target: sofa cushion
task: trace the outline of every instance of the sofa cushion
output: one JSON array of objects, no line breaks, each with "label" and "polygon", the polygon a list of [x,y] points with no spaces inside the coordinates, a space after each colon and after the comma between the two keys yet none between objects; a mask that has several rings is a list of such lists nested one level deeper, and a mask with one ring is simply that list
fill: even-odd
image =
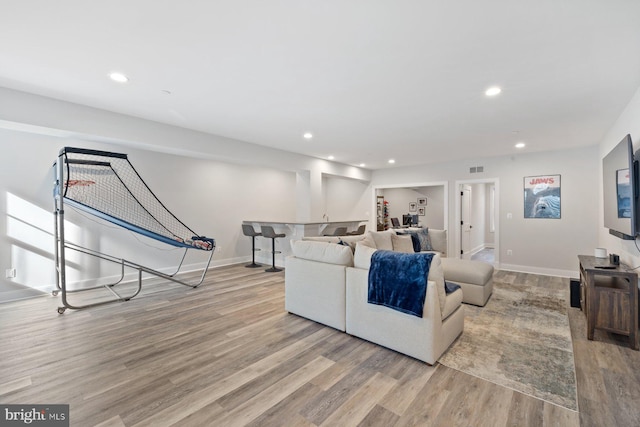
[{"label": "sofa cushion", "polygon": [[378,232],[374,232],[370,231],[366,233],[367,236],[371,236],[375,243],[375,247],[380,250],[386,250],[393,251],[393,245],[390,237],[396,233],[392,230],[388,230],[386,231]]},{"label": "sofa cushion", "polygon": [[411,236],[405,235],[400,235],[392,234],[391,239],[394,252],[415,253],[414,247]]},{"label": "sofa cushion", "polygon": [[298,258],[314,261],[347,266],[353,266],[353,254],[351,250],[348,246],[339,245],[335,243],[316,241],[309,241],[299,240],[292,243],[292,251],[294,256]]},{"label": "sofa cushion", "polygon": [[415,252],[421,252],[421,248],[420,241],[418,237],[415,233],[407,233],[410,237],[412,241],[413,248]]},{"label": "sofa cushion", "polygon": [[313,236],[303,237],[302,240],[307,241],[315,241],[335,243],[342,244],[347,244],[351,248],[352,252],[355,251],[355,246],[357,242],[363,240],[364,236],[362,235],[355,235],[353,236]]},{"label": "sofa cushion", "polygon": [[420,251],[433,251],[433,248],[429,233],[429,229],[427,227],[416,232],[415,234],[419,242],[420,246]]},{"label": "sofa cushion", "polygon": [[354,267],[366,270],[370,269],[371,257],[377,249],[369,247],[362,243],[356,243],[356,249],[354,255]]},{"label": "sofa cushion", "polygon": [[366,233],[363,238],[363,239],[358,242],[359,243],[363,245],[371,248],[376,249],[376,245],[372,235],[368,233]]},{"label": "sofa cushion", "polygon": [[487,284],[493,276],[494,268],[491,264],[476,261],[454,258],[443,260],[443,271],[446,270],[447,280],[458,283],[467,283],[481,286]]},{"label": "sofa cushion", "polygon": [[446,257],[447,251],[447,231],[445,230],[429,229],[429,236],[432,248],[432,250],[440,252]]}]

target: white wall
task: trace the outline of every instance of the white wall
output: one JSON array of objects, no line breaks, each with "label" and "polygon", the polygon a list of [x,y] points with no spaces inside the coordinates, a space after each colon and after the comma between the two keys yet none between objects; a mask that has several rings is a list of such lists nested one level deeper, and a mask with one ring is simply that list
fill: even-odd
[{"label": "white wall", "polygon": [[[241,235],[241,220],[272,221],[321,221],[324,208],[322,175],[329,175],[368,182],[371,174],[368,170],[168,125],[0,87],[0,143],[3,148],[1,194],[5,219],[0,236],[0,273],[9,268],[17,268],[17,277],[8,281],[0,274],[0,293],[22,295],[33,292],[23,284],[48,290],[53,282],[52,237],[39,238],[47,248],[38,249],[23,240],[35,240],[29,234],[51,234],[50,225],[43,225],[41,233],[19,214],[20,221],[6,211],[34,205],[32,210],[43,216],[42,223],[53,224],[53,218],[45,213],[52,211],[51,188],[52,177],[44,177],[55,160],[59,149],[66,145],[95,148],[128,153],[141,174],[158,196],[181,219],[198,232],[216,238],[218,245],[213,265],[244,261],[250,258],[250,239]],[[154,266],[170,267],[178,262],[161,249],[156,256],[147,256],[148,243],[123,243],[117,229],[94,237],[95,223],[81,216],[72,220],[81,225],[82,241],[99,244],[101,249],[113,249],[119,257],[132,253]],[[354,217],[339,218],[347,220],[368,218],[370,209],[363,201],[364,196],[352,187],[348,197],[343,198],[337,215],[353,213]],[[103,276],[104,270],[92,261],[87,267],[90,277]],[[284,251],[275,260],[281,266],[287,248],[279,248]],[[268,249],[268,241],[259,238],[259,244]],[[267,251],[258,253],[270,264]],[[82,278],[72,274],[74,280]]]},{"label": "white wall", "polygon": [[325,176],[323,179],[323,187],[325,204],[323,212],[328,216],[331,221],[354,220],[368,220],[370,217],[370,211],[357,208],[359,200],[362,198],[368,186],[368,182],[351,179],[332,176]]},{"label": "white wall", "polygon": [[0,87],[0,128],[44,135],[78,139],[89,142],[113,144],[123,147],[146,150],[229,163],[271,168],[288,171],[299,172],[303,178],[298,181],[295,219],[299,221],[321,221],[322,212],[322,178],[324,174],[365,181],[369,181],[372,172],[361,168],[275,149],[264,146],[146,120]]},{"label": "white wall", "polygon": [[[602,160],[616,144],[620,142],[625,135],[630,134],[633,140],[634,150],[640,149],[640,87],[634,95],[625,109],[616,122],[603,138],[599,146],[599,152],[597,168],[599,172],[598,190],[598,195],[596,198],[598,205],[598,247],[603,247],[607,249],[609,253],[616,253],[620,255],[622,261],[628,265],[635,267],[640,265],[640,252],[636,246],[634,241],[625,241],[610,235],[608,229],[604,228],[602,173]],[[589,255],[593,255],[593,248],[589,251],[583,253]]]},{"label": "white wall", "polygon": [[[75,146],[127,153],[131,162],[158,198],[182,221],[196,232],[216,239],[217,247],[213,263],[219,265],[248,260],[251,252],[251,240],[241,234],[242,220],[259,219],[285,221],[294,219],[296,208],[295,192],[296,182],[295,173],[262,167],[230,164],[117,146],[31,134],[0,129],[0,142],[4,155],[0,157],[0,210],[3,214],[0,229],[0,272],[16,267],[17,275],[16,279],[2,279],[0,286],[0,300],[32,294],[28,289],[52,290],[55,280],[53,257],[53,174],[52,167],[62,146]],[[179,262],[182,251],[81,214],[68,207],[65,211],[67,237],[74,242],[155,268],[172,270]],[[69,280],[73,282],[117,274],[118,268],[85,257],[81,258],[71,255],[70,262],[72,267]],[[202,267],[207,254],[192,250],[187,262],[190,268]]]},{"label": "white wall", "polygon": [[[374,171],[371,186],[376,187],[394,186],[417,182],[448,181],[450,206],[454,205],[455,195],[459,190],[454,184],[455,180],[496,179],[499,183],[499,207],[498,212],[500,268],[528,272],[569,276],[578,273],[577,255],[592,252],[597,243],[598,223],[598,201],[592,196],[599,183],[597,146],[584,148],[552,152],[536,153],[518,152],[511,156],[480,159],[471,159],[462,162],[380,170]],[[562,181],[562,219],[524,219],[523,177],[546,174],[560,174]],[[453,239],[458,239],[458,227],[449,227],[449,253],[454,251]],[[469,167],[483,164],[485,173],[469,174]],[[448,224],[455,224],[455,209],[449,208]],[[513,254],[507,257],[507,250]]]},{"label": "white wall", "polygon": [[443,185],[436,185],[438,186],[421,187],[420,193],[428,199],[424,220],[425,226],[432,228],[441,230],[445,228],[445,191]]}]

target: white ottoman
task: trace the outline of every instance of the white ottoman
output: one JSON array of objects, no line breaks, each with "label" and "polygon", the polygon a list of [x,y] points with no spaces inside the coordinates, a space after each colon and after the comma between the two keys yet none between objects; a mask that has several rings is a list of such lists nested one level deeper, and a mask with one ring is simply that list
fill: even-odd
[{"label": "white ottoman", "polygon": [[493,286],[493,280],[492,280],[494,269],[492,265],[483,262],[452,258],[442,258],[442,265],[444,272],[444,277],[446,281],[460,285],[463,292],[463,302],[469,304],[480,306],[484,306],[488,300],[492,292]]}]

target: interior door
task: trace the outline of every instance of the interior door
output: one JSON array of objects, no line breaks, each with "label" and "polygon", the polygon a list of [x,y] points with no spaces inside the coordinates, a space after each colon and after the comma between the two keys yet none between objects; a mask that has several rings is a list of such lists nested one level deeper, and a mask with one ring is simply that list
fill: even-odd
[{"label": "interior door", "polygon": [[472,225],[470,221],[471,217],[472,195],[472,188],[467,185],[462,185],[460,193],[461,197],[461,222],[460,226],[461,246],[461,258],[466,259],[470,259],[471,243],[471,233]]}]

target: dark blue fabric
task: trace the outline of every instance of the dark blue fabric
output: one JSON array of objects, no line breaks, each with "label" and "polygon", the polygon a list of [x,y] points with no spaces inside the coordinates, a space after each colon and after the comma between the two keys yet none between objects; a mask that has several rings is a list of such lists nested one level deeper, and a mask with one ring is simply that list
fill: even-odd
[{"label": "dark blue fabric", "polygon": [[450,294],[461,288],[460,285],[453,283],[445,281],[445,292],[446,294]]},{"label": "dark blue fabric", "polygon": [[414,252],[421,252],[421,247],[420,240],[416,233],[410,233],[412,241],[413,249],[414,247]]},{"label": "dark blue fabric", "polygon": [[430,265],[434,255],[430,253],[419,253],[411,254],[380,250],[372,254],[368,280],[368,302],[373,304],[382,305],[418,317],[422,317],[426,292],[427,281]]}]

